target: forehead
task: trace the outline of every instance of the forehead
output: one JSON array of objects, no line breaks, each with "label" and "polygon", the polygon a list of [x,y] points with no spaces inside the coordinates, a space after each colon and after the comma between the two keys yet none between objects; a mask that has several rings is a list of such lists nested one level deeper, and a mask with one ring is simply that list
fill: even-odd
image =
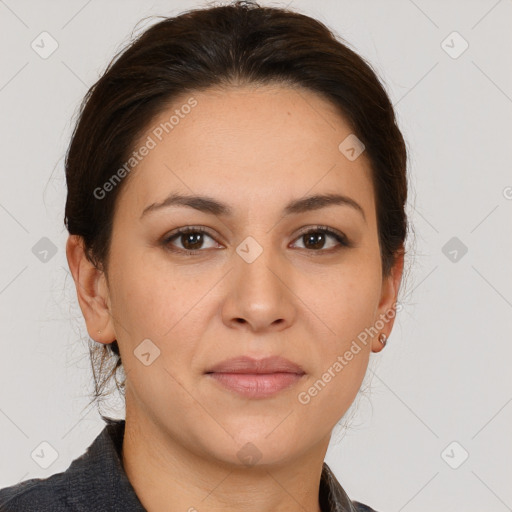
[{"label": "forehead", "polygon": [[134,167],[122,195],[139,213],[147,203],[160,200],[173,191],[208,195],[230,204],[238,204],[248,208],[253,204],[269,203],[274,198],[281,204],[289,199],[315,192],[337,192],[358,197],[357,201],[371,208],[373,200],[369,162],[364,152],[355,160],[350,160],[339,150],[340,143],[353,133],[351,127],[331,103],[315,93],[305,89],[266,85],[209,89],[184,95],[176,99],[153,120],[135,145],[134,151],[145,145],[150,148]]}]

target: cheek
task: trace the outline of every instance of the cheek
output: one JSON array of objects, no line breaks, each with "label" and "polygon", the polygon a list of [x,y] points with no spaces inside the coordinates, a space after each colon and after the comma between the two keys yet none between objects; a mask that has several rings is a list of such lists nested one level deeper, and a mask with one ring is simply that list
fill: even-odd
[{"label": "cheek", "polygon": [[[177,270],[170,266],[162,267],[162,258],[155,257],[158,250],[152,249],[148,251],[144,250],[128,249],[129,244],[127,240],[119,240],[117,244],[112,243],[111,256],[111,261],[115,261],[112,270],[111,288],[112,306],[115,316],[132,338],[158,337],[169,330],[184,313],[185,299],[189,294],[188,290],[193,286],[193,282],[183,282]],[[134,242],[133,247],[137,247]]]},{"label": "cheek", "polygon": [[324,408],[332,413],[332,422],[346,411],[354,399],[365,375],[371,348],[371,328],[375,320],[375,314],[380,295],[380,273],[371,270],[371,266],[362,265],[359,269],[355,266],[331,275],[331,279],[325,287],[317,287],[311,309],[318,312],[322,334],[316,339],[316,361],[314,374],[308,381],[308,387],[302,389],[305,393],[299,402],[310,407],[311,412],[318,408],[317,412],[321,415]]},{"label": "cheek", "polygon": [[336,270],[331,269],[323,275],[314,277],[306,276],[298,296],[307,297],[307,303],[311,310],[316,313],[321,321],[322,331],[327,333],[334,338],[334,350],[341,351],[346,343],[372,324],[379,302],[381,290],[381,279],[378,266],[369,265],[362,260],[356,264],[341,266]]},{"label": "cheek", "polygon": [[[149,339],[159,350],[155,365],[164,367],[173,374],[181,375],[191,367],[198,342],[202,337],[208,315],[207,308],[209,303],[207,300],[199,301],[211,285],[189,276],[184,276],[179,267],[167,265],[163,270],[161,260],[142,256],[138,258],[139,263],[128,266],[128,259],[118,258],[116,272],[112,280],[112,307],[116,330],[121,348],[125,353],[123,360],[127,370],[138,370],[131,375],[134,380],[142,369],[140,363],[134,356],[143,340]],[[154,384],[162,383],[156,375]],[[145,387],[150,383],[144,382]],[[143,374],[149,375],[150,371]]]},{"label": "cheek", "polygon": [[172,326],[173,317],[172,312],[173,296],[175,292],[172,288],[164,286],[160,283],[154,283],[138,270],[134,268],[117,281],[113,281],[115,291],[112,295],[112,307],[114,319],[119,323],[124,330],[123,335],[133,338],[134,343],[139,337],[150,338],[168,329]]},{"label": "cheek", "polygon": [[338,349],[324,354],[323,363],[319,369],[304,385],[299,391],[296,397],[296,409],[298,414],[305,419],[301,422],[302,437],[315,439],[319,432],[331,430],[346,413],[354,401],[365,375],[368,363],[369,351],[365,346],[350,349],[351,342],[340,341],[337,345]]}]

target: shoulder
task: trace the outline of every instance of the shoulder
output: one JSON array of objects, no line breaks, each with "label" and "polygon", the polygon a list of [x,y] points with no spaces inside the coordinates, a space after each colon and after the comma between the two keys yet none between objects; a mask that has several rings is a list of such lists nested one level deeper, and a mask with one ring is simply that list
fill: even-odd
[{"label": "shoulder", "polygon": [[107,420],[107,424],[84,453],[74,460],[66,470],[43,479],[34,478],[0,490],[0,512],[104,512],[108,510],[116,511],[121,510],[140,511],[144,510],[124,471],[120,457],[124,432],[124,420],[116,420],[102,417]]},{"label": "shoulder", "polygon": [[58,473],[42,480],[40,478],[28,480],[12,486],[0,489],[0,512],[41,512],[45,511],[60,512],[66,512],[71,510],[66,499],[66,490],[67,486],[65,473]]},{"label": "shoulder", "polygon": [[321,477],[319,494],[321,509],[324,512],[344,511],[349,512],[378,512],[367,505],[357,501],[351,500],[345,491],[328,465],[324,461]]},{"label": "shoulder", "polygon": [[370,507],[366,505],[356,501],[354,501],[352,502],[357,512],[377,512],[377,511]]}]

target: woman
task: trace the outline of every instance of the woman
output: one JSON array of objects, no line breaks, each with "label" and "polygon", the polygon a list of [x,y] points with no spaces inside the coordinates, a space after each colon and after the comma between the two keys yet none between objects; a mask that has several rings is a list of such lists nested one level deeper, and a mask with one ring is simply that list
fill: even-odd
[{"label": "woman", "polygon": [[68,229],[67,258],[88,332],[102,353],[92,355],[99,373],[97,398],[110,378],[125,374],[119,386],[125,397],[126,420],[105,419],[107,425],[86,452],[64,472],[43,480],[33,479],[0,491],[1,511],[230,511],[373,511],[370,507],[351,500],[324,462],[332,430],[352,404],[365,375],[370,354],[381,352],[392,329],[403,268],[407,221],[404,209],[407,197],[406,148],[388,96],[370,66],[315,19],[290,11],[240,1],[233,5],[195,10],[154,24],[116,58],[85,98],[66,158],[67,196],[65,222]]}]

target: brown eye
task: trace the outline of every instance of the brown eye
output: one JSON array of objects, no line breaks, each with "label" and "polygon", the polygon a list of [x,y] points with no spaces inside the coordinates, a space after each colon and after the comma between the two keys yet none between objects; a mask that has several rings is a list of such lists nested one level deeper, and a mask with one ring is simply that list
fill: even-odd
[{"label": "brown eye", "polygon": [[317,232],[313,233],[309,233],[301,236],[307,249],[322,249],[325,244],[326,240],[326,234],[322,232]]},{"label": "brown eye", "polygon": [[205,234],[201,233],[193,232],[191,233],[179,234],[179,239],[185,249],[190,250],[195,250],[200,249],[204,241],[203,239]]},{"label": "brown eye", "polygon": [[[189,254],[194,254],[204,249],[216,247],[216,242],[203,228],[186,227],[188,228],[183,228],[176,231],[169,236],[163,241],[163,245],[167,247],[174,252],[179,252]],[[209,238],[213,243],[210,242],[210,247],[205,247],[204,245]]]},{"label": "brown eye", "polygon": [[301,234],[297,240],[302,240],[303,246],[304,249],[318,252],[326,252],[330,250],[338,248],[341,246],[350,246],[345,236],[340,233],[338,233],[329,228],[315,228]]}]

